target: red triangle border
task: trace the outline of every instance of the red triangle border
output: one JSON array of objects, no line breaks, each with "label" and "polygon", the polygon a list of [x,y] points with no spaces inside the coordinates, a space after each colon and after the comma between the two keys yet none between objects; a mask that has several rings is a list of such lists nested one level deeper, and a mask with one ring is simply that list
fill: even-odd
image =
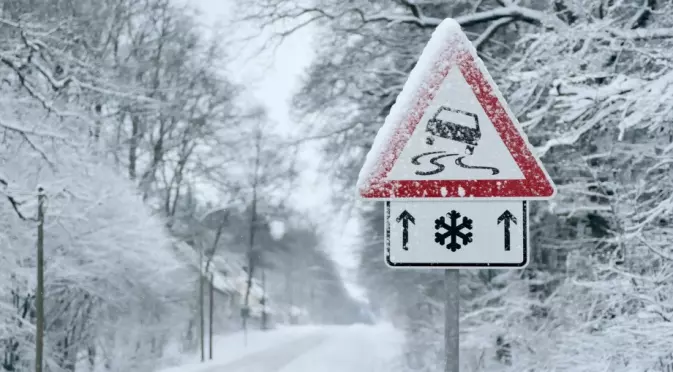
[{"label": "red triangle border", "polygon": [[[397,125],[393,138],[409,138],[419,123],[425,111],[438,91],[451,68],[457,65],[503,141],[523,175],[525,179],[451,180],[385,180],[407,142],[400,140],[390,142],[378,160],[378,173],[374,174],[360,191],[360,197],[370,199],[398,199],[435,198],[440,199],[463,198],[499,198],[522,199],[549,198],[555,194],[555,188],[531,151],[500,101],[489,81],[480,69],[473,55],[467,49],[451,56],[453,63],[435,63],[429,75],[427,87],[416,94],[414,108],[401,124]],[[440,55],[444,56],[456,50],[455,45],[449,47]],[[408,132],[408,136],[400,136],[403,132]]]}]

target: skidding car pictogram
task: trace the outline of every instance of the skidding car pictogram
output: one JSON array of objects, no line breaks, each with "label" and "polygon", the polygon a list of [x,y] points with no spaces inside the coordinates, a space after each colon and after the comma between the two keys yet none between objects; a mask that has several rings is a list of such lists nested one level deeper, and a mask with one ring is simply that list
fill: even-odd
[{"label": "skidding car pictogram", "polygon": [[[479,127],[479,121],[477,115],[473,113],[447,107],[441,106],[438,110],[428,122],[425,130],[431,134],[427,138],[426,143],[431,146],[434,142],[434,136],[447,139],[466,144],[466,153],[471,156],[481,137],[481,133]],[[458,121],[467,123],[468,125],[458,123]]]}]

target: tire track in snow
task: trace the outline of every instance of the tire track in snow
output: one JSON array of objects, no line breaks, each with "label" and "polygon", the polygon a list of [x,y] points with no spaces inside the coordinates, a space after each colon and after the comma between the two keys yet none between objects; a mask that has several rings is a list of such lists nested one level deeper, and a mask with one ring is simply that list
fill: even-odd
[{"label": "tire track in snow", "polygon": [[[440,159],[452,156],[457,156],[460,154],[454,153],[448,153],[445,151],[434,151],[430,152],[426,152],[415,156],[411,159],[411,163],[415,165],[421,165],[419,160],[423,157],[431,155],[437,155],[429,159],[429,163],[435,166],[435,169],[424,171],[419,170],[415,171],[416,174],[424,176],[437,174],[442,172],[446,169],[446,165],[439,162]],[[470,165],[463,162],[466,156],[460,156],[453,162],[458,166],[465,169],[486,170],[491,171],[492,175],[497,175],[501,171],[497,168],[489,166]]]},{"label": "tire track in snow", "polygon": [[427,152],[413,157],[411,161],[413,165],[420,165],[419,159],[427,155],[440,154],[430,159],[429,162],[436,167],[434,170],[426,171],[416,171],[415,173],[418,175],[431,175],[441,173],[445,169],[445,165],[441,163],[438,163],[438,159],[439,160],[446,157],[459,155],[458,154],[448,153],[444,151],[435,151],[431,152]]},{"label": "tire track in snow", "polygon": [[498,168],[487,166],[476,166],[464,164],[462,161],[465,157],[466,156],[460,156],[462,157],[458,157],[455,161],[455,164],[463,168],[470,169],[477,169],[490,170],[492,173],[492,175],[496,175],[500,172]]}]

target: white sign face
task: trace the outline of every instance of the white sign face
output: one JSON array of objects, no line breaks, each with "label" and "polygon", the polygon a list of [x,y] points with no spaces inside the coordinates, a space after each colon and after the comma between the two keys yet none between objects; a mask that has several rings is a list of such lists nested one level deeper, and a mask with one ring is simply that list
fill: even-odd
[{"label": "white sign face", "polygon": [[471,88],[456,64],[449,71],[439,90],[416,127],[387,178],[391,180],[470,180],[493,179],[524,179],[523,174]]},{"label": "white sign face", "polygon": [[399,201],[385,202],[385,238],[386,262],[390,267],[443,268],[523,268],[529,263],[528,232],[528,216],[527,201],[421,201],[415,202]]}]

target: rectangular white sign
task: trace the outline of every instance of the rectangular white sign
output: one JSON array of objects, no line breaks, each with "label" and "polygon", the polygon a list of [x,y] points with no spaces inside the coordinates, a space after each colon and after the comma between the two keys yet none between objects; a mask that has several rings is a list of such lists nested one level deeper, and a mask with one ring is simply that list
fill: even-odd
[{"label": "rectangular white sign", "polygon": [[485,201],[386,201],[385,206],[385,237],[386,263],[393,268],[503,268],[518,269],[523,268],[529,263],[528,230],[528,210],[526,201]]}]

